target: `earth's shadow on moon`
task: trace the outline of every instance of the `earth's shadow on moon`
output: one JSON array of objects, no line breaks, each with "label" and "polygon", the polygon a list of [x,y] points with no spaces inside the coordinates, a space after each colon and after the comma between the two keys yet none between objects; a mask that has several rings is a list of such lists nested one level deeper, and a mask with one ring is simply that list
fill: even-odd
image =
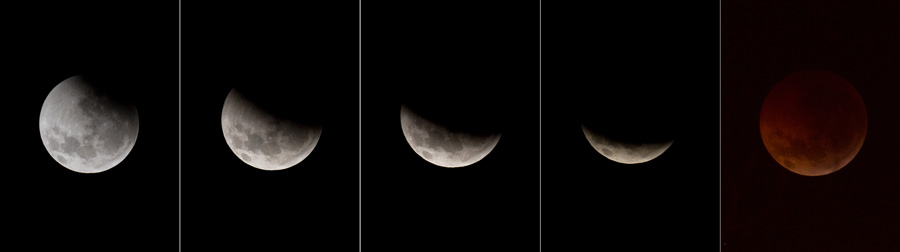
[{"label": "earth's shadow on moon", "polygon": [[396,107],[399,111],[401,106],[405,106],[419,116],[441,126],[446,127],[449,131],[463,132],[476,135],[490,135],[503,133],[504,129],[512,125],[507,125],[509,115],[508,110],[515,109],[517,104],[508,104],[501,85],[488,81],[471,83],[471,80],[465,80],[460,77],[448,77],[443,80],[436,80],[428,85],[412,85],[408,88],[401,90],[403,99],[398,102]]},{"label": "earth's shadow on moon", "polygon": [[[605,138],[608,142],[613,143],[624,149],[647,148],[671,148],[667,144],[676,145],[682,137],[683,126],[690,123],[683,120],[681,115],[691,112],[683,105],[683,98],[675,96],[677,88],[655,86],[647,87],[635,84],[627,87],[611,87],[595,86],[573,95],[575,115],[579,118],[574,118],[570,129],[584,133],[584,148],[591,148],[602,154],[602,149],[594,149],[596,144],[589,140],[588,134],[594,134],[599,139]],[[652,161],[655,157],[643,162]],[[609,153],[602,155],[609,157]]]},{"label": "earth's shadow on moon", "polygon": [[83,173],[96,173],[105,171],[121,164],[136,146],[139,123],[137,107],[130,100],[128,86],[131,81],[109,74],[87,73],[66,78],[51,90],[42,106],[40,124],[41,136],[46,148],[58,163],[71,170]]},{"label": "earth's shadow on moon", "polygon": [[314,87],[294,86],[287,84],[273,85],[275,84],[258,84],[236,85],[223,101],[224,105],[222,113],[222,129],[228,146],[240,160],[249,165],[264,170],[281,170],[293,167],[310,157],[323,134],[324,114],[328,107],[319,97],[325,96]]},{"label": "earth's shadow on moon", "polygon": [[273,85],[269,84],[237,84],[233,89],[238,92],[245,98],[261,110],[266,112],[279,119],[293,122],[305,125],[318,126],[322,126],[325,122],[325,113],[328,107],[327,102],[318,97],[323,96],[314,86],[307,89],[295,88],[296,87],[284,88],[283,86],[292,84]]},{"label": "earth's shadow on moon", "polygon": [[114,73],[89,71],[79,75],[85,82],[89,84],[96,95],[104,98],[117,105],[138,107],[136,89],[131,83],[135,83],[134,76],[127,76],[123,73]]},{"label": "earth's shadow on moon", "polygon": [[582,121],[582,125],[591,131],[601,135],[611,141],[630,144],[658,144],[673,141],[676,137],[677,130],[671,124],[671,120],[666,119],[665,116],[653,118],[651,114],[646,118],[630,116],[631,115],[605,115],[609,118],[584,117]]},{"label": "earth's shadow on moon", "polygon": [[417,115],[433,123],[446,128],[451,132],[457,132],[484,137],[503,133],[503,122],[495,117],[490,116],[497,113],[496,108],[492,108],[488,106],[478,106],[476,102],[469,103],[469,104],[451,107],[440,105],[436,106],[430,103],[411,100],[408,102],[400,104],[397,108],[405,107]]},{"label": "earth's shadow on moon", "polygon": [[507,127],[513,113],[509,111],[518,104],[507,103],[508,99],[504,98],[504,86],[501,81],[490,80],[492,75],[476,75],[482,78],[474,80],[463,78],[471,73],[448,75],[442,70],[428,70],[439,76],[426,84],[402,83],[399,91],[401,99],[397,101],[395,109],[399,120],[397,132],[418,156],[438,166],[451,168],[464,167],[483,163],[485,159],[495,156],[496,148],[502,148]]},{"label": "earth's shadow on moon", "polygon": [[791,172],[806,176],[821,176],[839,171],[854,159],[864,144],[867,132],[868,118],[866,108],[863,99],[852,83],[835,73],[817,69],[806,69],[791,73],[780,80],[769,90],[760,110],[760,136],[766,149],[776,162]]}]

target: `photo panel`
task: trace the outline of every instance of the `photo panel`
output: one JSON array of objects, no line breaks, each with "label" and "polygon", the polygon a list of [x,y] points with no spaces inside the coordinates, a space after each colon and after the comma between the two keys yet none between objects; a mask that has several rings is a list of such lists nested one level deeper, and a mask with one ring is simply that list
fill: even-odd
[{"label": "photo panel", "polygon": [[182,235],[184,249],[194,251],[226,250],[257,251],[307,250],[311,248],[326,248],[332,251],[354,251],[358,249],[359,153],[358,6],[351,2],[305,2],[301,3],[218,3],[214,5],[185,4],[183,25],[182,140]]},{"label": "photo panel", "polygon": [[719,203],[718,1],[647,3],[640,2],[544,4],[543,32],[541,149],[542,171],[543,247],[561,251],[612,248],[638,248],[644,250],[659,248],[716,251],[718,239]]},{"label": "photo panel", "polygon": [[362,64],[362,250],[419,251],[447,251],[474,250],[505,251],[535,251],[539,246],[540,191],[539,184],[539,1],[501,1],[425,2],[402,1],[363,4]]},{"label": "photo panel", "polygon": [[722,5],[722,251],[897,251],[900,247],[900,189],[897,185],[900,171],[892,160],[893,144],[900,136],[894,133],[900,122],[900,102],[897,98],[900,73],[900,22],[896,15],[900,10],[900,4],[894,1],[752,1],[726,0]]},{"label": "photo panel", "polygon": [[10,109],[4,124],[10,138],[7,142],[11,161],[4,165],[7,171],[3,184],[5,211],[10,217],[3,225],[8,231],[3,240],[9,248],[27,248],[44,251],[74,250],[81,251],[120,251],[137,246],[149,251],[172,251],[178,249],[178,1],[157,1],[150,3],[99,1],[52,1],[48,2],[12,2],[4,4],[3,26],[5,50],[3,54],[6,94],[3,104]]}]

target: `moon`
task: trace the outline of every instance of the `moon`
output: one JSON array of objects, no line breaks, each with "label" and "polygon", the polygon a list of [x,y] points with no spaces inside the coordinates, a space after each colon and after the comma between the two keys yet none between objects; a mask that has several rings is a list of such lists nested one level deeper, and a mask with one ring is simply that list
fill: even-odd
[{"label": "moon", "polygon": [[296,165],[308,157],[319,141],[322,130],[321,125],[302,124],[294,121],[282,118],[261,108],[236,89],[232,89],[226,98],[222,112],[222,129],[227,144],[236,156],[250,166],[264,170],[282,170]]},{"label": "moon", "polygon": [[597,132],[593,131],[586,126],[582,125],[583,132],[591,146],[598,152],[605,157],[616,162],[626,164],[635,164],[647,162],[656,158],[664,152],[673,144],[674,140],[657,143],[652,142],[640,143],[631,143],[623,141],[619,141],[613,140]]},{"label": "moon", "polygon": [[404,136],[414,152],[427,161],[438,166],[449,168],[455,168],[469,166],[481,160],[491,152],[499,141],[501,134],[473,134],[449,129],[424,118],[404,105],[401,108],[401,126]]},{"label": "moon", "polygon": [[39,126],[42,141],[52,158],[65,168],[82,173],[98,173],[108,170],[123,161],[133,148],[138,135],[139,119],[136,107],[117,100],[90,83],[80,74],[64,80],[51,90],[41,108]]},{"label": "moon", "polygon": [[859,152],[863,144],[867,130],[867,113],[862,98],[852,84],[837,74],[821,70],[805,70],[788,75],[777,83],[768,94],[764,101],[760,115],[760,130],[763,142],[767,150],[775,160],[785,168],[794,173],[807,176],[819,176],[836,172],[848,164]]}]

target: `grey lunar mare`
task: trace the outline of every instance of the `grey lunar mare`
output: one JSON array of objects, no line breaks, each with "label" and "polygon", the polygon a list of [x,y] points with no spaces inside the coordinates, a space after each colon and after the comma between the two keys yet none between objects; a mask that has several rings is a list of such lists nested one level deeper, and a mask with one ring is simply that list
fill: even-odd
[{"label": "grey lunar mare", "polygon": [[73,171],[84,173],[95,173],[108,170],[123,161],[133,148],[138,135],[139,121],[136,107],[116,101],[98,93],[96,89],[81,76],[74,76],[65,80],[52,89],[41,107],[39,127],[42,141],[50,155],[61,165]]},{"label": "grey lunar mare", "polygon": [[226,98],[222,113],[222,130],[227,144],[238,158],[250,166],[265,170],[279,170],[288,168],[296,165],[308,157],[316,145],[321,135],[322,127],[318,125],[306,125],[279,118],[274,115],[263,110],[239,92],[233,89]]},{"label": "grey lunar mare", "polygon": [[485,135],[477,135],[451,130],[426,119],[420,116],[404,105],[401,109],[401,127],[407,141],[415,152],[426,161],[439,166],[450,168],[464,167],[475,163],[481,160],[490,153],[499,141],[501,134]]}]

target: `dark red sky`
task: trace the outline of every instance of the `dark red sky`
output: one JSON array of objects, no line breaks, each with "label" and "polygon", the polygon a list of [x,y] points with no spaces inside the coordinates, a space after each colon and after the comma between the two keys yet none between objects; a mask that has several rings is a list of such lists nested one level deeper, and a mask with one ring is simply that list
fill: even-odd
[{"label": "dark red sky", "polygon": [[[722,251],[900,251],[900,165],[895,160],[900,134],[896,133],[900,123],[900,65],[900,3],[892,1],[722,1],[722,106]],[[781,167],[765,150],[759,132],[759,113],[766,94],[782,77],[804,69],[822,69],[838,74],[853,84],[863,98],[868,112],[868,133],[859,155],[844,168],[830,175],[816,177],[799,176]]]}]

